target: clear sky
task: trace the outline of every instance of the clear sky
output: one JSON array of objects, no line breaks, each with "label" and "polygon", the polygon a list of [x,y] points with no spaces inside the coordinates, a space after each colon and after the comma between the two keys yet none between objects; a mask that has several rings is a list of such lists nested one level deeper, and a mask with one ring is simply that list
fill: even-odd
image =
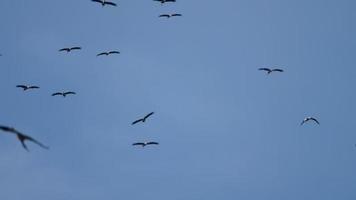
[{"label": "clear sky", "polygon": [[[103,7],[88,0],[16,0],[1,0],[0,63],[0,124],[12,126],[50,146],[49,152],[29,143],[30,153],[26,152],[12,134],[0,133],[0,200],[96,200],[100,199],[211,200],[259,200],[263,199],[284,200],[356,200],[356,135],[355,131],[356,37],[356,2],[352,0],[224,0],[220,1],[194,0],[179,0],[175,3],[161,5],[150,0],[116,0],[118,7]],[[132,143],[146,140],[158,141],[161,145],[144,148],[130,146]],[[286,72],[268,75],[256,69],[262,67],[280,67]],[[18,84],[32,84],[41,86],[40,90],[24,92],[14,86]],[[73,90],[78,94],[67,98],[51,97],[52,92]],[[156,113],[144,124],[131,125],[132,121],[152,111]],[[320,126],[310,123],[300,127],[300,123],[305,116],[315,116],[321,122]],[[95,57],[98,52],[118,49],[122,54],[106,57]],[[81,46],[83,50],[70,53],[59,53],[58,49],[69,46]],[[182,13],[183,17],[164,19],[157,17],[164,13]]]}]

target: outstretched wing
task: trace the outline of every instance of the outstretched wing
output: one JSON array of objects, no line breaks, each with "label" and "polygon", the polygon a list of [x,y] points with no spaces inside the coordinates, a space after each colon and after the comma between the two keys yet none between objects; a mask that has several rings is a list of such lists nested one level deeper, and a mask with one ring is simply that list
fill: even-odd
[{"label": "outstretched wing", "polygon": [[18,132],[18,131],[11,127],[5,126],[0,126],[0,130],[7,132],[9,132],[17,134]]},{"label": "outstretched wing", "polygon": [[97,2],[102,4],[103,2],[100,0],[92,0],[92,2]]},{"label": "outstretched wing", "polygon": [[27,86],[25,85],[17,85],[16,87],[18,88],[27,89]]},{"label": "outstretched wing", "polygon": [[268,68],[259,68],[258,70],[264,71],[271,72],[272,70]]},{"label": "outstretched wing", "polygon": [[132,125],[133,125],[139,122],[143,121],[143,119],[139,119],[137,120],[133,122],[132,121]]},{"label": "outstretched wing", "polygon": [[148,142],[147,145],[159,145],[159,143],[157,142]]},{"label": "outstretched wing", "polygon": [[158,16],[161,17],[165,17],[169,18],[171,16],[167,14],[162,14]]},{"label": "outstretched wing", "polygon": [[120,54],[120,52],[118,51],[110,51],[109,54]]},{"label": "outstretched wing", "polygon": [[174,14],[170,15],[174,17],[175,16],[182,16],[182,14]]},{"label": "outstretched wing", "polygon": [[59,50],[60,52],[63,51],[70,51],[70,48],[63,48]]},{"label": "outstretched wing", "polygon": [[71,48],[69,49],[71,50],[81,50],[81,47],[73,47]]},{"label": "outstretched wing", "polygon": [[59,92],[55,93],[53,93],[52,96],[63,95],[63,93]]},{"label": "outstretched wing", "polygon": [[176,2],[176,0],[165,0],[165,2]]},{"label": "outstretched wing", "polygon": [[276,72],[284,72],[284,70],[280,69],[274,69],[271,71]]},{"label": "outstretched wing", "polygon": [[312,120],[318,124],[320,124],[318,120],[312,117],[309,119]]},{"label": "outstretched wing", "polygon": [[108,53],[105,52],[97,54],[97,56],[108,55],[106,54]]},{"label": "outstretched wing", "polygon": [[149,117],[155,113],[153,112],[152,112],[148,114],[144,117],[144,121],[145,120]]},{"label": "outstretched wing", "polygon": [[140,142],[136,143],[131,144],[134,146],[138,146],[138,145],[142,146],[146,145],[144,143]]},{"label": "outstretched wing", "polygon": [[117,6],[117,4],[112,2],[108,2],[106,1],[103,3],[109,5],[113,6]]},{"label": "outstretched wing", "polygon": [[64,95],[72,94],[75,95],[77,93],[70,91],[69,92],[65,92]]},{"label": "outstretched wing", "polygon": [[35,86],[30,86],[29,89],[39,89],[41,87]]},{"label": "outstretched wing", "polygon": [[28,152],[28,149],[25,144],[24,141],[27,140],[32,142],[36,144],[45,149],[49,149],[49,147],[45,145],[31,137],[20,133],[18,133],[18,137],[20,138],[24,138],[21,140],[20,140],[23,145],[23,146]]}]

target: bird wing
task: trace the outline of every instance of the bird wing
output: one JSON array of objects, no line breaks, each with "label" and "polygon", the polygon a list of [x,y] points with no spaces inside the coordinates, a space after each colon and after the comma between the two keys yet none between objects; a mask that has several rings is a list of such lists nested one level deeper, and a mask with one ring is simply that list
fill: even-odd
[{"label": "bird wing", "polygon": [[120,54],[120,52],[118,51],[110,51],[109,54]]},{"label": "bird wing", "polygon": [[15,87],[20,88],[26,89],[28,87],[25,85],[18,85]]},{"label": "bird wing", "polygon": [[152,112],[148,114],[144,117],[145,120],[149,117],[155,113],[153,112]]},{"label": "bird wing", "polygon": [[55,93],[53,93],[52,96],[63,95],[63,93],[59,92]]},{"label": "bird wing", "polygon": [[58,51],[69,51],[71,49],[69,48],[63,48]]},{"label": "bird wing", "polygon": [[307,120],[305,118],[301,123],[300,125],[303,125]]},{"label": "bird wing", "polygon": [[159,145],[159,143],[157,142],[148,142],[147,145]]},{"label": "bird wing", "polygon": [[164,0],[167,2],[176,2],[176,0]]},{"label": "bird wing", "polygon": [[77,93],[73,92],[69,91],[71,92],[65,92],[64,95],[72,94],[75,95]]},{"label": "bird wing", "polygon": [[97,56],[108,55],[106,54],[108,53],[105,52],[97,54]]},{"label": "bird wing", "polygon": [[139,119],[137,120],[133,122],[132,121],[132,125],[133,125],[139,122],[143,121],[143,119]]},{"label": "bird wing", "polygon": [[49,147],[32,138],[30,137],[26,139],[28,139],[28,140],[33,142],[43,148],[48,150],[49,148]]},{"label": "bird wing", "polygon": [[182,14],[173,14],[170,16],[182,16]]},{"label": "bird wing", "polygon": [[171,16],[167,14],[162,14],[158,16],[161,17],[165,17],[169,18]]},{"label": "bird wing", "polygon": [[101,0],[92,0],[92,2],[104,3],[101,1]]},{"label": "bird wing", "polygon": [[41,87],[35,86],[30,86],[29,89],[39,89]]},{"label": "bird wing", "polygon": [[309,119],[312,120],[318,124],[320,124],[318,120],[312,117]]},{"label": "bird wing", "polygon": [[284,72],[284,70],[280,69],[274,69],[271,71],[280,72]]},{"label": "bird wing", "polygon": [[139,145],[144,146],[145,144],[141,142],[137,142],[139,143],[134,143],[131,145],[135,146]]},{"label": "bird wing", "polygon": [[70,48],[70,50],[80,50],[82,48],[80,47],[74,47]]},{"label": "bird wing", "polygon": [[259,70],[264,71],[271,72],[272,70],[268,68],[259,68]]},{"label": "bird wing", "polygon": [[112,2],[109,2],[105,1],[104,4],[112,5],[113,6],[117,6],[117,4]]},{"label": "bird wing", "polygon": [[5,126],[0,126],[0,130],[7,132],[9,132],[17,134],[18,131],[11,127]]}]

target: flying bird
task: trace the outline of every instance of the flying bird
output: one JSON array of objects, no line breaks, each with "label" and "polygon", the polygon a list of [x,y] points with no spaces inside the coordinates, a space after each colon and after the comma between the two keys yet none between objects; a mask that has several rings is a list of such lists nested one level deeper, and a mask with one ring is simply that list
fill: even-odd
[{"label": "flying bird", "polygon": [[21,85],[18,85],[15,87],[20,88],[21,88],[25,91],[31,89],[37,89],[41,88],[37,86]]},{"label": "flying bird", "polygon": [[120,52],[118,51],[110,51],[108,52],[104,52],[97,54],[97,56],[101,56],[104,55],[108,56],[112,54],[120,54]]},{"label": "flying bird", "polygon": [[0,130],[14,134],[16,134],[17,138],[21,143],[23,147],[26,151],[30,151],[29,150],[25,143],[26,140],[30,141],[36,144],[45,149],[49,149],[49,147],[41,143],[33,138],[18,131],[14,128],[5,126],[0,126]]},{"label": "flying bird", "polygon": [[316,118],[312,117],[308,117],[304,118],[301,124],[302,125],[307,122],[309,121],[313,121],[319,125],[321,124],[319,122]]},{"label": "flying bird", "polygon": [[68,53],[72,51],[73,50],[80,50],[83,48],[79,47],[72,47],[70,48],[63,48],[59,50],[60,52],[65,51]]},{"label": "flying bird", "polygon": [[61,96],[65,97],[70,94],[74,95],[77,93],[69,91],[67,92],[61,92],[53,93],[52,96]]},{"label": "flying bird", "polygon": [[159,145],[159,143],[157,142],[139,142],[131,144],[134,146],[140,146],[144,147],[148,145]]},{"label": "flying bird", "polygon": [[132,125],[133,125],[139,122],[145,122],[147,118],[154,114],[154,112],[152,112],[148,114],[144,117],[133,122],[132,121]]},{"label": "flying bird", "polygon": [[163,4],[167,2],[176,2],[176,0],[152,0],[154,1],[161,2],[159,3]]},{"label": "flying bird", "polygon": [[113,6],[117,6],[117,4],[109,1],[103,0],[92,0],[92,2],[96,2],[102,4],[102,6],[109,5]]},{"label": "flying bird", "polygon": [[284,72],[284,70],[280,69],[275,68],[277,69],[263,68],[259,68],[259,70],[264,71],[266,71],[268,75],[269,74],[273,72]]},{"label": "flying bird", "polygon": [[163,14],[159,15],[159,17],[163,17],[170,18],[171,17],[182,16],[182,14],[174,13],[176,14]]}]

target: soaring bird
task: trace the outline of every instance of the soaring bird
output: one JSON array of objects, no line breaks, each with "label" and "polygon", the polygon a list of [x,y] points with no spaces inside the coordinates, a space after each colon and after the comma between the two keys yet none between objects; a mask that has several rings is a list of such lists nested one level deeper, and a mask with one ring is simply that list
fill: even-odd
[{"label": "soaring bird", "polygon": [[182,14],[174,13],[176,14],[162,14],[158,16],[161,17],[165,17],[170,18],[171,17],[182,16]]},{"label": "soaring bird", "polygon": [[53,93],[52,96],[58,96],[59,95],[65,97],[70,94],[76,95],[75,94],[77,93],[69,91],[67,92],[61,92]]},{"label": "soaring bird", "polygon": [[321,124],[319,122],[316,118],[312,117],[306,117],[306,119],[305,117],[301,123],[301,125],[302,125],[307,122],[311,120],[312,121],[313,121],[319,125]]},{"label": "soaring bird", "polygon": [[79,47],[72,47],[70,48],[63,48],[59,50],[60,52],[65,51],[69,53],[70,52],[73,50],[80,50],[83,48]]},{"label": "soaring bird", "polygon": [[102,6],[109,5],[113,6],[117,6],[117,4],[115,3],[104,0],[92,0],[92,2],[96,2],[102,4]]},{"label": "soaring bird", "polygon": [[31,89],[37,89],[41,88],[37,86],[21,85],[18,85],[15,87],[20,88],[21,88],[25,91]]},{"label": "soaring bird", "polygon": [[176,0],[152,0],[154,1],[161,2],[159,3],[163,4],[167,2],[176,2]]},{"label": "soaring bird", "polygon": [[111,54],[120,54],[120,52],[118,51],[111,51],[107,52],[103,52],[96,55],[99,56],[106,55],[107,56]]},{"label": "soaring bird", "polygon": [[134,146],[140,146],[144,147],[148,145],[159,145],[159,143],[157,142],[139,142],[131,144]]},{"label": "soaring bird", "polygon": [[154,112],[152,112],[148,114],[142,118],[137,120],[133,122],[132,121],[132,125],[133,125],[139,122],[145,122],[147,118],[154,114]]},{"label": "soaring bird", "polygon": [[259,70],[264,71],[266,71],[268,75],[269,74],[273,72],[284,72],[284,70],[280,69],[275,68],[277,69],[263,68],[259,68]]},{"label": "soaring bird", "polygon": [[25,150],[29,151],[29,150],[26,145],[25,142],[27,140],[35,143],[41,147],[45,149],[49,149],[49,147],[45,145],[44,145],[38,141],[33,138],[18,131],[14,128],[5,126],[0,126],[0,130],[14,134],[16,134],[16,135],[18,139],[21,143],[23,147]]}]

